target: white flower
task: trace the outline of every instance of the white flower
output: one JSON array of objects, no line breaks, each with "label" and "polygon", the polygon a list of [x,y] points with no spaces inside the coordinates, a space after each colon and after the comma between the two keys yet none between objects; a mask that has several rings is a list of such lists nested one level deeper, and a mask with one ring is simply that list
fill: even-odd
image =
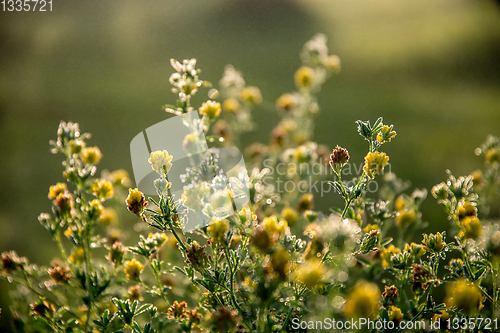
[{"label": "white flower", "polygon": [[169,154],[167,150],[162,150],[164,151],[158,151],[152,152],[150,157],[148,161],[151,165],[154,171],[161,175],[166,175],[172,166],[172,165],[171,161],[173,157]]}]

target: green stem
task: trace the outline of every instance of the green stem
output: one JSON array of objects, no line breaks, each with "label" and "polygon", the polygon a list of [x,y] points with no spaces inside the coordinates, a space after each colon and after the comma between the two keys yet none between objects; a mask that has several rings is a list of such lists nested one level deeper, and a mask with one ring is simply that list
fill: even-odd
[{"label": "green stem", "polygon": [[244,322],[247,327],[252,332],[252,328],[250,323],[246,317],[246,315],[242,308],[238,304],[234,294],[234,273],[237,268],[236,266],[234,270],[232,263],[231,258],[229,255],[227,244],[224,244],[223,249],[224,247],[224,252],[226,256],[226,260],[228,264],[230,272],[230,289],[229,291],[231,300],[234,305],[238,310],[244,318]]},{"label": "green stem", "polygon": [[167,305],[168,306],[170,306],[170,304],[163,291],[163,287],[160,280],[159,272],[156,270],[154,265],[153,264],[151,259],[149,258],[148,257],[148,262],[154,274],[159,290],[161,293],[163,299]]},{"label": "green stem", "polygon": [[59,230],[59,226],[57,226],[55,232],[54,237],[56,241],[57,245],[62,257],[66,264],[67,265],[69,266],[69,261],[66,252],[62,243]]},{"label": "green stem", "polygon": [[87,294],[89,299],[88,309],[87,316],[85,323],[85,332],[87,332],[89,328],[89,324],[92,311],[93,303],[93,295],[91,289],[90,275],[92,269],[91,265],[90,250],[90,229],[89,225],[85,225],[84,244],[85,266],[85,281]]},{"label": "green stem", "polygon": [[[350,205],[354,199],[354,197],[352,197],[352,191],[351,194],[349,198],[346,202],[346,204],[342,213],[341,218],[342,219],[344,219],[346,215]],[[354,193],[358,191],[359,188],[362,183],[365,176],[366,176],[366,172],[364,170],[358,181],[356,185],[353,190],[354,192]],[[342,186],[344,186],[343,183]]]}]

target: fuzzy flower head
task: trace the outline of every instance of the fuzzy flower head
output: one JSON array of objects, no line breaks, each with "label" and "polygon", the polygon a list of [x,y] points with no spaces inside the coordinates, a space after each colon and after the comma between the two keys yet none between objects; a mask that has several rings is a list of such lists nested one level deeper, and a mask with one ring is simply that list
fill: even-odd
[{"label": "fuzzy flower head", "polygon": [[422,244],[424,245],[424,249],[429,252],[438,253],[439,253],[444,249],[446,245],[445,240],[445,233],[439,233],[439,232],[435,234],[424,234],[423,237]]},{"label": "fuzzy flower head", "polygon": [[100,200],[96,199],[93,199],[90,204],[89,211],[90,216],[93,218],[99,218],[103,213],[104,212],[104,208]]},{"label": "fuzzy flower head", "polygon": [[108,226],[117,224],[118,218],[118,216],[116,210],[112,208],[108,207],[103,210],[102,214],[100,214],[99,218],[99,222],[104,225]]},{"label": "fuzzy flower head", "polygon": [[278,110],[284,112],[284,113],[288,113],[296,108],[297,104],[296,98],[291,94],[287,93],[279,97],[276,102],[276,106]]},{"label": "fuzzy flower head", "polygon": [[388,311],[389,317],[390,320],[396,322],[400,322],[403,318],[404,317],[402,312],[401,309],[395,306],[390,306]]},{"label": "fuzzy flower head", "polygon": [[451,307],[455,306],[460,310],[467,314],[471,314],[481,309],[482,307],[483,297],[479,288],[474,284],[462,279],[455,283],[449,285],[447,289],[447,296],[446,303]]},{"label": "fuzzy flower head", "polygon": [[91,193],[101,200],[105,200],[113,197],[114,193],[114,189],[112,183],[103,179],[98,179],[100,180],[97,180],[92,184],[90,189]]},{"label": "fuzzy flower head", "polygon": [[170,319],[181,319],[185,317],[185,312],[187,307],[187,303],[184,301],[180,303],[178,301],[174,301],[172,305],[167,312],[169,320]]},{"label": "fuzzy flower head", "polygon": [[464,238],[468,238],[475,239],[482,235],[482,225],[480,220],[475,216],[468,216],[464,218],[460,221],[460,222],[462,229],[462,230],[459,234],[460,237]]},{"label": "fuzzy flower head", "polygon": [[129,189],[129,194],[126,200],[127,208],[129,211],[137,215],[141,214],[147,205],[148,203],[145,199],[145,197],[143,193],[136,188],[134,189]]},{"label": "fuzzy flower head", "polygon": [[313,84],[315,76],[315,73],[313,69],[307,66],[301,66],[296,72],[294,76],[295,83],[298,89],[310,89]]},{"label": "fuzzy flower head", "polygon": [[55,199],[60,193],[64,193],[67,189],[67,187],[65,183],[60,183],[60,182],[56,184],[51,186],[50,185],[48,196],[49,199]]},{"label": "fuzzy flower head", "polygon": [[376,151],[369,153],[365,156],[365,163],[363,169],[369,178],[373,178],[377,175],[383,172],[386,165],[388,164],[389,158],[385,153]]},{"label": "fuzzy flower head", "polygon": [[241,101],[247,104],[253,105],[257,105],[261,103],[263,99],[260,90],[256,87],[252,86],[248,86],[241,90],[240,94],[239,96]]},{"label": "fuzzy flower head", "polygon": [[237,99],[233,98],[229,98],[225,100],[224,100],[222,104],[222,108],[224,111],[225,112],[231,114],[237,114],[241,109],[241,105],[239,101]]},{"label": "fuzzy flower head", "polygon": [[278,218],[274,215],[273,215],[269,217],[265,217],[263,221],[263,226],[267,233],[271,235],[274,234],[283,235],[285,232],[287,228],[287,221],[282,220],[278,222]]},{"label": "fuzzy flower head", "polygon": [[221,105],[220,103],[215,101],[210,100],[208,101],[203,103],[201,107],[200,106],[199,111],[202,115],[206,115],[209,119],[213,119],[219,116],[221,112]]},{"label": "fuzzy flower head", "polygon": [[411,258],[415,260],[415,261],[421,258],[426,252],[426,251],[423,245],[414,243],[414,242],[409,243],[411,244],[406,244],[403,251],[409,253]]},{"label": "fuzzy flower head", "polygon": [[475,204],[468,201],[463,201],[459,203],[457,210],[457,212],[459,220],[461,220],[467,217],[473,217],[477,216],[477,208]]},{"label": "fuzzy flower head", "polygon": [[130,261],[126,261],[125,264],[124,272],[126,273],[126,278],[130,280],[138,280],[139,278],[140,273],[144,270],[144,265],[140,262],[134,258]]},{"label": "fuzzy flower head", "polygon": [[18,256],[16,252],[14,251],[11,251],[7,252],[2,252],[0,258],[0,268],[2,269],[2,273],[6,274],[10,273],[18,268],[22,267],[23,261],[25,261],[25,259]]},{"label": "fuzzy flower head", "polygon": [[371,283],[364,281],[362,281],[353,288],[347,296],[347,300],[344,306],[344,315],[351,318],[373,318],[377,315],[380,298],[380,291],[378,287],[375,283]]},{"label": "fuzzy flower head", "polygon": [[281,278],[285,278],[290,266],[289,262],[291,258],[289,253],[282,247],[278,247],[274,253],[273,253],[271,261],[273,269]]},{"label": "fuzzy flower head", "polygon": [[85,252],[83,248],[81,247],[77,247],[68,258],[71,263],[78,264],[82,263],[85,259]]},{"label": "fuzzy flower head", "polygon": [[500,162],[500,147],[497,146],[497,147],[490,148],[490,149],[486,151],[485,158],[487,162],[493,165],[498,165]]},{"label": "fuzzy flower head", "polygon": [[98,147],[86,147],[82,149],[80,154],[81,156],[82,161],[86,163],[87,164],[98,164],[102,157],[102,153]]},{"label": "fuzzy flower head", "polygon": [[307,260],[298,266],[296,271],[294,272],[296,280],[301,282],[308,287],[311,288],[315,287],[325,276],[326,272],[325,268],[320,259],[314,258]]},{"label": "fuzzy flower head", "polygon": [[173,85],[172,92],[179,94],[179,99],[181,102],[185,102],[189,100],[198,90],[198,88],[202,86],[204,82],[199,79],[198,75],[200,71],[196,68],[197,59],[186,59],[182,61],[182,63],[174,59],[171,59],[171,64],[176,72],[171,75],[168,81]]},{"label": "fuzzy flower head", "polygon": [[411,209],[399,211],[396,214],[395,221],[397,225],[402,227],[406,227],[411,224],[415,221],[416,217],[415,209]]},{"label": "fuzzy flower head", "polygon": [[296,210],[290,207],[284,207],[281,212],[281,218],[286,221],[288,225],[292,226],[297,222],[298,218],[298,214]]},{"label": "fuzzy flower head", "polygon": [[213,240],[215,244],[220,244],[224,242],[225,241],[226,233],[229,228],[229,224],[227,219],[223,219],[221,220],[216,220],[207,227],[207,230]]},{"label": "fuzzy flower head", "polygon": [[151,165],[153,170],[157,172],[159,175],[164,176],[166,175],[172,166],[171,162],[173,158],[168,152],[167,150],[162,150],[164,151],[156,151],[152,152],[148,161]]},{"label": "fuzzy flower head", "polygon": [[382,143],[380,144],[386,143],[391,141],[391,139],[395,137],[397,133],[394,131],[393,130],[393,125],[390,126],[384,125],[380,130],[378,133],[376,138],[378,142]]},{"label": "fuzzy flower head", "polygon": [[340,72],[341,67],[341,63],[340,58],[336,55],[331,55],[326,57],[321,61],[323,66],[328,70],[331,72],[336,73]]},{"label": "fuzzy flower head", "polygon": [[338,146],[337,145],[330,156],[330,160],[329,163],[333,171],[339,174],[343,166],[348,162],[350,157],[348,152],[347,149],[342,148]]}]

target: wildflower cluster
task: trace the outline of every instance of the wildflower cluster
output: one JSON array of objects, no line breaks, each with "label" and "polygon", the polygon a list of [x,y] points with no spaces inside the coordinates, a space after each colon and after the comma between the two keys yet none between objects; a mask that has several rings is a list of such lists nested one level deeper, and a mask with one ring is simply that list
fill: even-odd
[{"label": "wildflower cluster", "polygon": [[[148,161],[157,178],[153,182],[157,195],[147,197],[139,188],[133,188],[125,170],[104,171],[97,177],[97,166],[104,157],[99,148],[86,146],[91,135],[81,133],[78,124],[61,122],[57,132],[57,139],[51,142],[53,152],[63,154],[63,181],[48,187],[51,212],[39,215],[39,222],[53,237],[61,254],[47,266],[34,265],[13,251],[0,254],[1,277],[18,286],[13,298],[11,317],[13,330],[20,332],[204,332],[296,332],[291,320],[307,321],[326,318],[344,321],[361,318],[398,324],[404,321],[443,322],[450,318],[499,318],[500,230],[495,212],[500,186],[500,140],[491,136],[475,153],[485,159],[485,169],[457,178],[448,170],[448,179],[431,190],[431,194],[444,208],[450,222],[450,229],[427,234],[421,206],[428,193],[422,189],[408,191],[409,185],[387,170],[389,156],[380,149],[396,137],[395,128],[379,118],[372,124],[368,121],[357,121],[357,131],[368,144],[360,176],[346,181],[344,171],[351,157],[347,149],[337,146],[332,150],[313,141],[313,117],[319,110],[315,96],[327,78],[341,69],[339,57],[329,54],[325,35],[317,35],[305,44],[301,54],[302,65],[293,76],[297,90],[280,96],[275,104],[281,121],[272,131],[269,144],[255,143],[247,149],[251,172],[238,170],[229,176],[223,165],[223,150],[236,144],[240,134],[252,129],[251,111],[260,106],[264,98],[258,88],[246,84],[240,72],[227,66],[220,82],[220,91],[210,90],[208,99],[196,107],[190,103],[194,94],[209,83],[200,79],[195,59],[170,62],[175,71],[169,79],[178,98],[175,106],[167,105],[164,110],[180,116],[189,133],[183,139],[183,148],[191,163],[181,178],[182,190],[175,195],[171,169],[182,164],[167,150],[151,151]],[[294,191],[279,194],[266,178],[279,163],[286,165],[283,177],[299,188],[313,165],[334,172],[330,184],[344,200],[344,206],[325,213],[315,209],[313,193]],[[376,193],[368,194],[367,187],[375,178],[381,185]],[[205,134],[212,144],[226,147],[208,150]],[[243,208],[236,205],[243,199],[248,199]],[[396,327],[389,332],[402,332]]]}]

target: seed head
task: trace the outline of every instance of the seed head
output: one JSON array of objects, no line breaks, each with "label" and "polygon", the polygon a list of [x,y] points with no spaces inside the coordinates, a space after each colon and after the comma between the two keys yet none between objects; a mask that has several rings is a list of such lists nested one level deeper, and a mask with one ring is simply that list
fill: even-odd
[{"label": "seed head", "polygon": [[145,199],[145,195],[136,188],[134,189],[129,189],[129,194],[126,200],[127,208],[129,211],[137,215],[142,214],[143,210],[144,210],[148,203]]},{"label": "seed head", "polygon": [[337,172],[348,162],[350,157],[348,152],[347,149],[342,148],[338,146],[335,147],[337,148],[335,148],[330,156],[330,161],[329,163],[333,171]]}]

